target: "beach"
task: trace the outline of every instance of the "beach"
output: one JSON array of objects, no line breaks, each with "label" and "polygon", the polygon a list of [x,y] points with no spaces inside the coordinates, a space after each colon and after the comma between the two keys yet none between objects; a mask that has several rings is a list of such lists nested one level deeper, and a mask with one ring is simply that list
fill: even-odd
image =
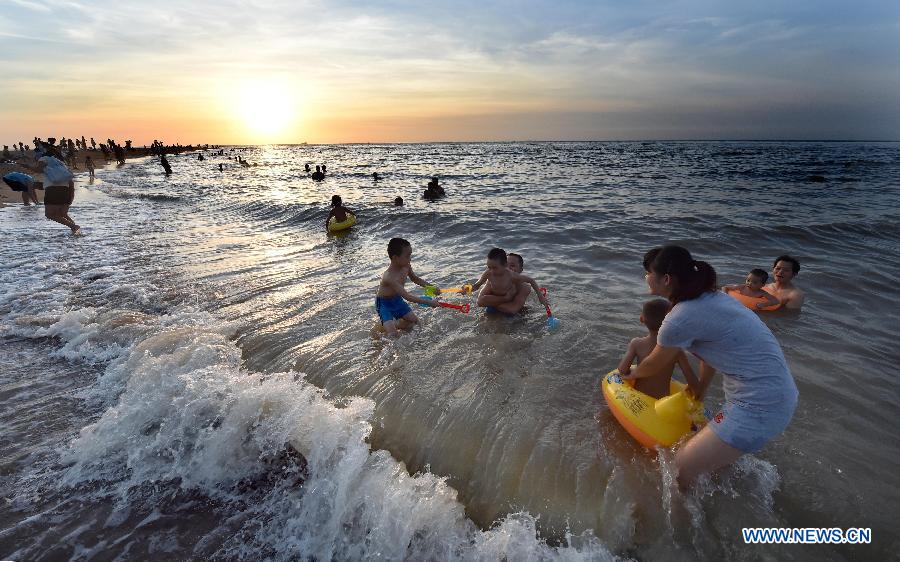
[{"label": "beach", "polygon": [[[170,177],[153,157],[101,168],[90,185],[82,168],[71,213],[88,233],[80,238],[21,205],[19,193],[5,192],[0,229],[30,234],[22,243],[0,246],[0,335],[3,345],[0,488],[7,507],[0,515],[0,553],[4,558],[347,559],[723,559],[859,560],[888,558],[898,547],[895,425],[898,328],[890,312],[900,306],[895,252],[900,245],[900,143],[682,142],[523,142],[266,146],[171,156]],[[638,318],[648,292],[641,260],[647,249],[677,243],[716,268],[720,284],[740,283],[752,267],[771,271],[774,257],[789,252],[803,263],[797,282],[808,294],[802,313],[764,313],[762,319],[779,341],[800,393],[799,408],[784,435],[686,494],[674,486],[673,451],[646,452],[617,423],[600,392],[600,378],[616,366],[630,339],[647,333]],[[396,340],[372,338],[375,290],[387,263],[386,242],[397,235],[410,240],[415,273],[438,286],[454,287],[479,276],[494,245],[523,255],[525,273],[547,288],[560,328],[548,331],[544,309],[532,295],[525,313],[508,319],[487,316],[466,295],[445,296],[448,302],[473,304],[471,313],[413,307],[422,324]],[[744,545],[741,527],[871,527],[872,545]],[[338,193],[360,222],[345,234],[327,235],[324,226],[331,195]],[[425,184],[437,174],[448,196],[433,203],[420,198]],[[721,378],[714,380],[704,403],[713,415],[722,404]],[[326,180],[314,183],[303,170],[305,164],[327,164]],[[298,453],[272,474],[288,444]]]},{"label": "beach", "polygon": [[[45,182],[44,175],[29,168],[36,167],[37,163],[33,155],[33,151],[29,149],[23,153],[18,150],[10,151],[10,158],[4,158],[0,166],[0,177],[12,172],[18,172],[30,175],[38,182]],[[87,182],[86,171],[85,159],[90,156],[97,170],[111,165],[116,166],[114,158],[105,159],[101,150],[79,150],[74,160],[78,168],[71,170],[79,176],[79,181]],[[5,182],[0,182],[0,206],[15,204],[22,204],[21,193],[13,191]],[[136,147],[131,151],[126,152],[127,158],[141,158],[151,154],[151,150],[145,147]],[[39,203],[43,203],[44,189],[37,189],[36,193]]]}]

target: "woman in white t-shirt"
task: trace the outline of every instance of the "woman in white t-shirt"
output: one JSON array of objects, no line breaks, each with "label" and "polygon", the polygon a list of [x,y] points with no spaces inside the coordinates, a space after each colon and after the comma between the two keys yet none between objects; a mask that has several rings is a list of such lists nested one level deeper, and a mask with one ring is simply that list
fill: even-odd
[{"label": "woman in white t-shirt", "polygon": [[717,290],[715,271],[708,263],[694,260],[688,250],[677,245],[652,249],[643,257],[647,283],[651,293],[668,299],[674,305],[659,329],[656,349],[623,379],[634,379],[652,376],[673,366],[682,348],[700,358],[700,389],[697,397],[701,399],[716,370],[723,372],[725,400],[723,408],[706,426],[677,451],[675,461],[680,487],[686,487],[699,475],[731,464],[743,454],[758,451],[769,441],[783,432],[792,418],[797,402],[798,392],[777,340],[760,318],[736,300]]}]

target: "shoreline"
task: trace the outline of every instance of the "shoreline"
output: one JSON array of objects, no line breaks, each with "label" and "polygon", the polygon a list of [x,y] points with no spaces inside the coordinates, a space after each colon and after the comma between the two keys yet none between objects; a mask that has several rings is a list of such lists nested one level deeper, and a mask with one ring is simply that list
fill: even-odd
[{"label": "shoreline", "polygon": [[[88,182],[87,170],[84,164],[87,156],[92,157],[96,171],[116,165],[114,158],[106,159],[101,150],[79,150],[74,160],[79,167],[70,169],[75,176],[74,180],[77,186]],[[21,172],[34,177],[35,181],[45,182],[44,175],[27,168],[22,162],[30,164],[36,163],[30,150],[23,155],[20,151],[10,152],[10,156],[0,163],[0,177],[12,172]],[[0,208],[18,205],[23,207],[21,193],[14,191],[4,182],[0,181]],[[141,147],[126,153],[126,164],[132,159],[153,156],[153,149]],[[39,205],[43,205],[44,192],[43,188],[35,190]],[[202,149],[186,150],[180,153],[187,153]]]}]

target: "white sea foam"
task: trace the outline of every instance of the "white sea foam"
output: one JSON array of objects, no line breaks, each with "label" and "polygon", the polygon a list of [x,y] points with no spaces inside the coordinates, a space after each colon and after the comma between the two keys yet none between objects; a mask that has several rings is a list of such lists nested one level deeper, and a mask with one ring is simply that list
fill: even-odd
[{"label": "white sea foam", "polygon": [[[443,479],[429,473],[409,475],[405,466],[383,451],[372,451],[367,443],[374,406],[373,401],[357,397],[337,406],[295,372],[260,376],[240,369],[240,352],[229,339],[229,330],[217,328],[211,320],[201,325],[194,319],[181,327],[169,326],[135,343],[125,357],[108,365],[104,378],[126,381],[120,396],[95,422],[85,427],[61,458],[69,466],[60,484],[74,488],[102,479],[112,486],[105,493],[125,499],[131,489],[150,482],[179,480],[181,488],[198,488],[208,495],[234,501],[234,484],[263,470],[260,459],[273,456],[288,442],[306,457],[308,476],[302,487],[267,496],[253,510],[269,521],[263,528],[247,522],[252,535],[225,541],[218,554],[244,557],[267,545],[279,559],[301,555],[324,559],[358,559],[377,555],[389,559],[545,559],[612,559],[609,551],[590,533],[570,538],[567,546],[554,547],[539,538],[536,520],[526,512],[509,515],[486,532],[478,529],[467,517],[454,489]],[[83,343],[97,329],[88,310],[68,314],[55,335]],[[85,321],[83,334],[77,328],[79,319]]]}]

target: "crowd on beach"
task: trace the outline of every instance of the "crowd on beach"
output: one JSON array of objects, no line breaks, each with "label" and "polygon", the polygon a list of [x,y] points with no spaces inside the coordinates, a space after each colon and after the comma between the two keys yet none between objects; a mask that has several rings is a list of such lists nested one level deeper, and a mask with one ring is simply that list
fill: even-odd
[{"label": "crowd on beach", "polygon": [[46,218],[69,228],[73,235],[82,235],[82,229],[68,213],[75,197],[74,170],[81,170],[79,163],[87,173],[89,183],[94,180],[97,163],[109,164],[113,161],[120,166],[125,164],[128,157],[153,155],[159,157],[167,174],[172,172],[164,155],[211,148],[209,145],[167,145],[155,139],[150,147],[135,148],[131,139],[119,143],[109,138],[98,144],[94,138],[82,138],[49,137],[45,140],[35,136],[31,144],[17,142],[10,151],[9,145],[4,145],[0,165],[3,182],[14,192],[20,192],[24,206],[37,205],[43,202]]},{"label": "crowd on beach", "polygon": [[[769,310],[800,310],[806,295],[794,282],[801,265],[792,255],[780,255],[773,261],[771,284],[765,269],[751,268],[743,284],[718,286],[716,270],[706,261],[695,260],[687,248],[672,245],[649,249],[643,258],[647,290],[656,297],[642,304],[639,319],[648,333],[630,341],[617,368],[620,380],[633,381],[634,389],[656,400],[668,397],[674,369],[678,366],[687,383],[687,393],[695,400],[702,400],[715,373],[723,373],[725,404],[714,417],[679,446],[675,459],[679,485],[687,487],[699,476],[732,464],[743,454],[756,452],[784,431],[794,414],[799,394],[779,343],[759,315]],[[412,245],[403,238],[391,238],[387,245],[389,265],[382,275],[373,303],[382,331],[390,337],[411,329],[420,321],[408,303],[429,307],[461,308],[438,299],[444,293],[477,294],[476,305],[485,309],[485,314],[513,316],[526,311],[526,302],[533,292],[551,317],[546,290],[533,278],[523,274],[525,258],[496,247],[487,252],[484,272],[457,288],[443,290],[427,282],[412,270]],[[21,191],[24,205],[39,202],[34,190],[44,189],[45,216],[80,235],[80,228],[67,213],[74,198],[73,170],[81,162],[93,179],[94,162],[89,152],[98,150],[96,141],[82,139],[34,139],[34,149],[18,142],[19,165],[44,175],[40,182],[21,172],[12,172],[2,178],[14,191]],[[172,171],[165,154],[194,150],[194,146],[166,145],[156,140],[141,152],[158,158],[167,176]],[[121,145],[108,138],[99,151],[105,161],[125,162],[127,154],[136,152],[130,140]],[[334,194],[326,221],[344,222],[357,216]],[[447,196],[435,175],[421,195],[431,202]],[[324,181],[328,170],[324,163],[315,166],[315,172],[308,163],[303,167],[311,180]],[[419,296],[406,290],[406,280],[426,289],[431,296]],[[232,158],[243,167],[255,166],[238,154]],[[700,362],[696,373],[688,358],[690,353]],[[215,147],[215,155],[226,156],[225,148]],[[403,199],[397,196],[393,205],[403,205]],[[373,182],[381,181],[377,172],[373,172]],[[13,155],[4,147],[4,159]],[[202,152],[196,160],[206,160]]]}]

